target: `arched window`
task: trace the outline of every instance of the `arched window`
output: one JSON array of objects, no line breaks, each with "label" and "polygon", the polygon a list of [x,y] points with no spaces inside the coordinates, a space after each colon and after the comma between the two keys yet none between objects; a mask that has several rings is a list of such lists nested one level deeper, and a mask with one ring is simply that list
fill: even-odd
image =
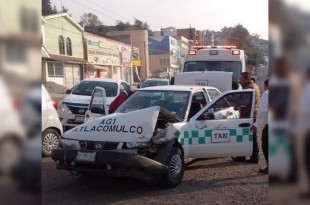
[{"label": "arched window", "polygon": [[66,39],[66,49],[67,55],[72,56],[72,47],[71,40],[68,36]]},{"label": "arched window", "polygon": [[61,35],[60,35],[58,39],[59,49],[59,53],[64,55],[65,54],[64,39]]}]

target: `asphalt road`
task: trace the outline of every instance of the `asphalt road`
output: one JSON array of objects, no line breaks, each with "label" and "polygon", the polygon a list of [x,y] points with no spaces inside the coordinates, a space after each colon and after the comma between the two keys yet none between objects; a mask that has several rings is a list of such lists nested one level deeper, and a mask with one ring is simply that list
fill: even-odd
[{"label": "asphalt road", "polygon": [[203,160],[195,162],[187,166],[182,182],[179,186],[172,189],[164,189],[157,187],[153,187],[133,179],[123,178],[92,177],[72,176],[69,172],[65,171],[56,170],[55,165],[51,158],[46,158],[42,159],[42,200],[43,204],[72,204],[76,205],[83,204],[156,204],[250,204],[267,204],[268,198],[268,176],[257,172],[258,169],[265,167],[265,162],[261,154],[261,160],[259,164],[249,164],[234,162],[229,158],[224,158]]}]

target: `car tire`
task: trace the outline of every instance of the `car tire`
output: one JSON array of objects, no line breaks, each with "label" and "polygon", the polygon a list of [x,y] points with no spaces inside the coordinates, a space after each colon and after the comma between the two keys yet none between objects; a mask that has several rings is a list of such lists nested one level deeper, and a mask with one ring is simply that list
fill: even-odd
[{"label": "car tire", "polygon": [[163,178],[162,179],[161,184],[166,188],[172,188],[177,186],[182,180],[184,172],[184,156],[180,148],[176,147],[173,147],[171,150],[167,159],[166,165],[168,166],[168,171],[165,173]]},{"label": "car tire", "polygon": [[52,129],[46,129],[42,134],[42,155],[45,157],[50,157],[51,155],[52,150],[58,147],[59,143],[59,134],[56,130]]}]

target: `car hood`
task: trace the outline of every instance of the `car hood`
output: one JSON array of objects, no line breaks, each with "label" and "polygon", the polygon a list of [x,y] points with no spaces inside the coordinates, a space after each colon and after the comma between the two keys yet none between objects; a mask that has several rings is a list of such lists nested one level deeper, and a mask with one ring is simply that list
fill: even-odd
[{"label": "car hood", "polygon": [[63,135],[63,138],[67,139],[82,140],[98,141],[115,142],[148,142],[154,134],[154,130],[159,119],[165,119],[169,122],[180,122],[181,120],[177,117],[168,111],[158,106],[148,108],[144,109],[127,113],[117,113],[99,118],[89,122],[85,123],[74,128],[70,130]]}]

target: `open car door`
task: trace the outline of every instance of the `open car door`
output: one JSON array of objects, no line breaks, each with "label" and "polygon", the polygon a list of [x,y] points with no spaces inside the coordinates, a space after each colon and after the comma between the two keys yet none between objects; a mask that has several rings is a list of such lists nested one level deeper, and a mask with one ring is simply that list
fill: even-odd
[{"label": "open car door", "polygon": [[88,109],[85,114],[85,122],[92,121],[90,120],[96,119],[105,115],[108,115],[108,110],[106,98],[106,93],[104,88],[99,87],[95,87],[92,93],[91,100]]},{"label": "open car door", "polygon": [[250,89],[245,90],[235,90],[224,92],[190,119],[189,124],[190,130],[186,131],[185,130],[183,142],[184,146],[189,146],[190,152],[190,158],[228,157],[229,156],[249,156],[252,154],[253,142],[253,135],[249,129],[254,122],[253,118],[255,95],[255,91]]}]

